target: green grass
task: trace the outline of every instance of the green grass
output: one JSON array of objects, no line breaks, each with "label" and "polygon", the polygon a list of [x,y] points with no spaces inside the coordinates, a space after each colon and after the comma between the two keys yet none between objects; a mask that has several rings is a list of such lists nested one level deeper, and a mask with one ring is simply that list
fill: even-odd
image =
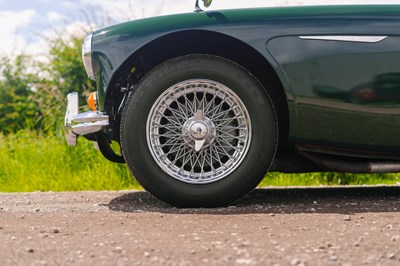
[{"label": "green grass", "polygon": [[30,131],[21,131],[17,134],[4,136],[0,134],[0,191],[7,192],[48,191],[104,190],[117,190],[124,189],[139,188],[139,186],[130,173],[126,165],[112,163],[102,157],[100,152],[95,150],[92,143],[80,137],[78,147],[69,147],[62,136],[46,136]]},{"label": "green grass", "polygon": [[313,173],[291,174],[273,173],[269,173],[263,180],[260,184],[260,186],[310,186],[333,185],[390,185],[397,184],[400,180],[400,174],[359,174],[337,173]]},{"label": "green grass", "polygon": [[[104,190],[139,189],[141,188],[131,175],[126,165],[112,163],[107,160],[95,149],[90,141],[80,138],[77,147],[68,147],[62,135],[47,136],[31,131],[22,131],[18,133],[5,136],[0,133],[0,192],[55,191]],[[304,186],[337,185],[386,184],[395,184],[399,182],[400,174],[382,174],[360,175],[329,173],[286,174],[276,173],[270,173],[264,179],[260,186]]]}]

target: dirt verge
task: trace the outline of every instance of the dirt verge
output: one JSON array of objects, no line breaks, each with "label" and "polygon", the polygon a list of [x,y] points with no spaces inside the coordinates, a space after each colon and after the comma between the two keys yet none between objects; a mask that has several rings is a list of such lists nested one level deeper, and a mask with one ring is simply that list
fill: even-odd
[{"label": "dirt verge", "polygon": [[206,209],[178,209],[156,199],[146,192],[138,191],[58,193],[50,192],[0,194],[0,256],[2,265],[197,265],[205,264],[222,265],[400,265],[400,187],[389,187],[313,188],[257,189],[233,205],[224,208]]}]

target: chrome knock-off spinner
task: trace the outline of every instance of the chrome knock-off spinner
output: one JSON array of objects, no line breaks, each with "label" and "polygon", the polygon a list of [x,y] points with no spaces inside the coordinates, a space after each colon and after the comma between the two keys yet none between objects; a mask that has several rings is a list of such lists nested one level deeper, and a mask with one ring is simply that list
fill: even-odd
[{"label": "chrome knock-off spinner", "polygon": [[195,114],[195,116],[188,119],[183,126],[182,131],[183,137],[186,141],[188,145],[194,148],[196,152],[200,151],[204,147],[208,147],[212,143],[216,136],[216,130],[214,125],[212,121],[208,118],[203,116],[203,111],[199,110]]}]

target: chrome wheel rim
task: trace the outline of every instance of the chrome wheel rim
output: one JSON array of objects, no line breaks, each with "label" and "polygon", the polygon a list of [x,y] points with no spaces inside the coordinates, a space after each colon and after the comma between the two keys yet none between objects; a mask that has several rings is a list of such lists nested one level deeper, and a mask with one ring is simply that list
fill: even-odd
[{"label": "chrome wheel rim", "polygon": [[234,171],[242,162],[248,151],[251,141],[251,124],[248,112],[242,101],[231,89],[220,83],[209,80],[187,80],[174,85],[167,89],[155,102],[152,107],[147,120],[147,144],[155,161],[162,170],[170,176],[180,181],[193,184],[205,184],[215,182],[224,178]]}]

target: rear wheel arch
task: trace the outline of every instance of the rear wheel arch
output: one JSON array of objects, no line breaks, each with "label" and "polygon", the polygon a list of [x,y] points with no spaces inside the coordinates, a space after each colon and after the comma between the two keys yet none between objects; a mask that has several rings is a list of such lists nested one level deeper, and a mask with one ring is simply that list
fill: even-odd
[{"label": "rear wheel arch", "polygon": [[[283,87],[275,71],[269,62],[257,50],[243,42],[230,36],[215,32],[203,30],[187,30],[166,35],[155,40],[147,44],[129,57],[118,70],[111,81],[105,99],[105,111],[117,118],[113,131],[118,132],[119,125],[118,114],[124,96],[121,88],[129,88],[130,85],[134,90],[134,85],[140,81],[147,73],[163,62],[176,57],[193,54],[207,54],[221,57],[237,63],[253,75],[261,84],[270,96],[276,110],[279,127],[279,138],[280,144],[287,139],[289,128],[289,114],[287,101]],[[160,49],[160,47],[165,47],[168,49]],[[219,43],[218,47],[215,43]]]}]

